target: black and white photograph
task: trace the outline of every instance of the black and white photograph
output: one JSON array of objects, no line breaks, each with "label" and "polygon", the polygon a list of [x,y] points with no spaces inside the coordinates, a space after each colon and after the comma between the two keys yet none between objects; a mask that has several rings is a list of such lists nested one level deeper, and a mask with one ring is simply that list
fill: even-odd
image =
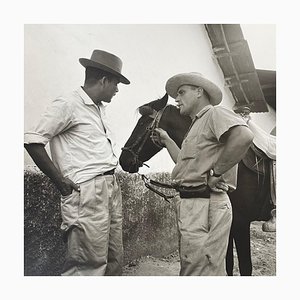
[{"label": "black and white photograph", "polygon": [[[24,275],[122,276],[175,276],[179,275],[204,276],[276,276],[276,94],[275,25],[219,24],[125,25],[24,25],[25,58],[25,128],[24,145],[26,150],[24,184],[25,198]],[[260,43],[260,34],[265,37],[264,43]]]}]

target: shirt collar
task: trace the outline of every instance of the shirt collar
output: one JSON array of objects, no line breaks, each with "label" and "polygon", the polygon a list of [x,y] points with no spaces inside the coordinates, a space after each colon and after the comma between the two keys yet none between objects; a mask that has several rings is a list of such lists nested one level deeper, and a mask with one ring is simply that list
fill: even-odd
[{"label": "shirt collar", "polygon": [[206,113],[209,109],[213,107],[212,105],[208,105],[206,106],[200,110],[201,111],[197,113],[194,119],[193,119],[189,129],[188,130],[185,136],[185,138],[192,127],[194,123]]},{"label": "shirt collar", "polygon": [[195,119],[198,119],[202,117],[209,109],[213,107],[214,106],[210,104],[206,106],[200,110],[201,111],[197,113],[195,117]]},{"label": "shirt collar", "polygon": [[85,104],[88,105],[96,105],[93,101],[84,90],[81,86],[77,91],[79,95],[82,99]]}]

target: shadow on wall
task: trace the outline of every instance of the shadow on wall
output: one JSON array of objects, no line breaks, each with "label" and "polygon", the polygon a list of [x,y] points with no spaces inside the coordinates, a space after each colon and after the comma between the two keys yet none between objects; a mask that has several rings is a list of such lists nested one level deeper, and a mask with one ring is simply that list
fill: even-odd
[{"label": "shadow on wall", "polygon": [[[45,175],[40,172],[26,171],[24,173],[24,275],[29,276],[56,276],[60,275],[64,261],[66,245],[63,240],[60,228],[61,221],[60,208],[60,195],[57,189]],[[122,172],[118,172],[117,175],[121,186],[123,198],[123,227],[124,261],[125,264],[142,256],[151,255],[151,256],[160,257],[167,255],[178,248],[175,210],[174,204],[168,203],[145,187],[139,175],[135,174],[129,174]],[[167,182],[171,179],[169,173],[157,173],[151,175],[151,178],[163,182]]]}]

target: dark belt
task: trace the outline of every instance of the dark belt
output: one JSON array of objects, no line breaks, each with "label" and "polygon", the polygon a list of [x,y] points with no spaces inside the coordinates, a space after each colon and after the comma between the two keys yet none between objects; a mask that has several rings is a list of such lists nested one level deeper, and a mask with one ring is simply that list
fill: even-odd
[{"label": "dark belt", "polygon": [[113,170],[110,170],[98,175],[98,176],[113,175],[114,175],[115,171],[115,169],[111,169]]},{"label": "dark belt", "polygon": [[177,188],[176,188],[180,195],[180,198],[210,198],[211,189],[207,186],[195,187],[185,187],[181,186]]}]

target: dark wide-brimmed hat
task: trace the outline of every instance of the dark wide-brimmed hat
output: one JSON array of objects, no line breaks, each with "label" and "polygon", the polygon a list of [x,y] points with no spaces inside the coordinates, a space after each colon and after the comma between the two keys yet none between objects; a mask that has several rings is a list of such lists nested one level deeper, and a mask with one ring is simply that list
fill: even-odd
[{"label": "dark wide-brimmed hat", "polygon": [[169,79],[168,80],[166,84],[166,91],[171,97],[175,99],[177,96],[177,92],[179,88],[183,85],[190,85],[200,87],[204,89],[207,93],[208,94],[210,99],[209,99],[212,105],[218,105],[222,100],[222,92],[219,87],[209,80],[204,77],[201,73],[193,72],[189,73],[184,73],[178,74],[174,76]]},{"label": "dark wide-brimmed hat", "polygon": [[125,84],[129,84],[130,82],[126,77],[121,74],[122,68],[122,60],[118,57],[108,52],[101,50],[94,50],[92,54],[90,59],[84,58],[80,58],[79,61],[84,68],[90,67],[97,68],[110,73],[116,76],[120,79],[120,82]]}]

